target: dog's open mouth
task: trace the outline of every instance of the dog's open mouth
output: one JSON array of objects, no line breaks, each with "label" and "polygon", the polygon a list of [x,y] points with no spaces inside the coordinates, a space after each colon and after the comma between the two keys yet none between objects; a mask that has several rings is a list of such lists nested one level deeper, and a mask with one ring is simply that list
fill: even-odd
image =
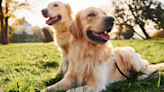
[{"label": "dog's open mouth", "polygon": [[90,31],[87,31],[87,34],[90,39],[94,41],[101,42],[108,42],[106,41],[110,40],[110,36],[108,35],[109,31],[110,30],[105,31],[101,33],[96,33],[92,31],[88,30]]},{"label": "dog's open mouth", "polygon": [[59,15],[55,17],[50,17],[46,22],[46,24],[51,25],[55,24],[56,23],[61,20],[61,16]]}]

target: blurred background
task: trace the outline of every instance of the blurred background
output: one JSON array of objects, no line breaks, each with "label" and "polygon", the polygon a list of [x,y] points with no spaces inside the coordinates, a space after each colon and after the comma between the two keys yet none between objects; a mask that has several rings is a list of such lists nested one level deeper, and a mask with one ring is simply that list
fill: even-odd
[{"label": "blurred background", "polygon": [[[73,16],[80,10],[88,7],[91,6],[99,7],[103,9],[110,15],[115,17],[115,25],[113,31],[110,33],[111,39],[141,39],[160,38],[164,38],[164,1],[162,0],[93,0],[58,0],[71,5],[73,12]],[[53,2],[55,0],[0,0],[0,43],[3,44],[15,43],[32,42],[48,42],[53,41],[53,38],[54,34],[53,29],[49,26],[45,24],[46,18],[42,17],[41,10],[44,8],[46,8],[49,2]]]}]

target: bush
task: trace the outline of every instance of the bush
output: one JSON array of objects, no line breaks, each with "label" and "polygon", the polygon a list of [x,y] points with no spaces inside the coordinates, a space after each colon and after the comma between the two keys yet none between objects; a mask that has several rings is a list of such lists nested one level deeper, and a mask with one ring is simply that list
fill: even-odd
[{"label": "bush", "polygon": [[157,30],[154,34],[153,32],[153,36],[152,34],[151,38],[164,38],[164,31]]}]

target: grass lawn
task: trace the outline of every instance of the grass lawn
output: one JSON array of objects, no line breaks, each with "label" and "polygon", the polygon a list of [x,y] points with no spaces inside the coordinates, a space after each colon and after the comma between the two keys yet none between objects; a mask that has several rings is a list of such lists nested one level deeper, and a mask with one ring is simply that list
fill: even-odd
[{"label": "grass lawn", "polygon": [[[8,45],[0,45],[0,92],[14,92],[35,92],[39,91],[48,86],[53,84],[58,81],[64,76],[60,75],[56,76],[56,73],[60,64],[61,58],[61,52],[59,51],[57,46],[55,46],[53,42],[49,43],[12,43]],[[151,64],[156,63],[164,62],[164,39],[152,39],[150,40],[113,40],[111,41],[114,47],[126,46],[130,46],[134,48],[136,52],[141,54],[141,57],[149,61]],[[164,72],[160,71],[160,72],[153,73],[150,77],[143,81],[134,81],[128,80],[114,83],[108,86],[107,90],[103,92],[164,92]],[[136,73],[131,76],[133,77],[138,74]]]}]

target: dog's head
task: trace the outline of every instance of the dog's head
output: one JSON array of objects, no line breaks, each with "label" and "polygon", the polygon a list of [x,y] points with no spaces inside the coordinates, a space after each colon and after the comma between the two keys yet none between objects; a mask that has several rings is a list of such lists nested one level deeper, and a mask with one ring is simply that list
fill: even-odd
[{"label": "dog's head", "polygon": [[68,20],[65,18],[70,18],[71,20],[71,16],[72,10],[69,4],[66,4],[59,1],[55,1],[57,2],[48,3],[50,4],[46,7],[48,8],[43,9],[42,12],[42,13],[45,18],[49,18],[46,22],[46,24],[51,25],[53,25],[60,22],[59,21],[63,22]]},{"label": "dog's head", "polygon": [[110,16],[107,16],[107,14],[102,9],[93,7],[90,7],[81,11],[76,14],[75,18],[72,23],[69,27],[69,30],[72,35],[77,39],[84,38],[88,41],[95,44],[99,43],[103,43],[107,42],[110,38],[111,37],[107,34],[111,31],[114,24],[114,18]]}]

